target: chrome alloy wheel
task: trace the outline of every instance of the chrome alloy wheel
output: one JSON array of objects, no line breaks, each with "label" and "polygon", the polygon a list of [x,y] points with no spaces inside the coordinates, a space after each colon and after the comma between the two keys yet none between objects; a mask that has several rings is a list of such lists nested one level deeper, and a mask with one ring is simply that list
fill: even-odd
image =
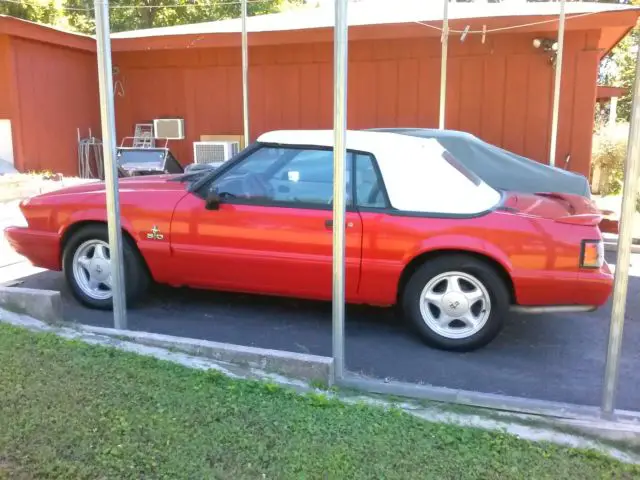
[{"label": "chrome alloy wheel", "polygon": [[421,292],[420,310],[423,320],[428,327],[437,334],[450,339],[462,339],[470,337],[480,331],[486,324],[491,312],[491,301],[489,293],[480,280],[473,276],[466,273],[453,271],[443,273],[431,279]]},{"label": "chrome alloy wheel", "polygon": [[111,298],[112,294],[112,281],[109,248],[108,244],[101,240],[94,239],[83,242],[76,250],[73,259],[73,276],[78,286],[84,294],[95,300],[105,300]]}]

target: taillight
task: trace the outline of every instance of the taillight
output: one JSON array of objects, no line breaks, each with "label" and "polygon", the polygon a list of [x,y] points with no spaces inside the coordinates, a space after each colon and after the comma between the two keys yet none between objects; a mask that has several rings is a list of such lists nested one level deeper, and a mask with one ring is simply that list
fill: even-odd
[{"label": "taillight", "polygon": [[602,240],[583,240],[581,245],[580,266],[581,268],[597,269],[602,267],[604,263],[604,245]]}]

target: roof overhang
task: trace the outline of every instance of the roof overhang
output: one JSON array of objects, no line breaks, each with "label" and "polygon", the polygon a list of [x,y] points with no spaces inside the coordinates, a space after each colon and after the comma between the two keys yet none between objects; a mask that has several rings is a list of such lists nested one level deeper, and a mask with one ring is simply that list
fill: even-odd
[{"label": "roof overhang", "polygon": [[22,38],[50,44],[93,52],[96,52],[96,46],[95,39],[91,36],[70,32],[52,27],[4,15],[0,15],[0,35],[6,35],[12,37]]},{"label": "roof overhang", "polygon": [[614,97],[621,97],[627,94],[628,90],[627,88],[601,85],[598,85],[597,90],[597,100],[608,100]]},{"label": "roof overhang", "polygon": [[[394,39],[424,37],[440,37],[442,25],[442,7],[435,8],[431,2],[417,2],[410,0],[395,0],[393,10],[374,0],[349,5],[349,40]],[[506,33],[531,33],[555,35],[558,29],[559,15],[559,3],[502,4],[450,4],[449,26],[453,37],[458,37],[465,28],[469,29],[468,38],[481,36],[484,28],[491,35]],[[112,35],[114,51],[124,51],[222,47],[236,47],[240,45],[241,19],[229,20],[116,33]],[[333,41],[334,12],[332,8],[309,8],[282,13],[251,17],[246,21],[251,46]],[[605,54],[635,26],[640,13],[640,8],[620,5],[588,2],[567,3],[566,31],[588,30],[601,32],[598,48]]]},{"label": "roof overhang", "polygon": [[[433,8],[433,3],[396,0],[393,9],[383,8],[374,0],[349,5],[349,40],[373,40],[439,37],[443,23],[441,8]],[[484,28],[492,35],[515,33],[545,34],[555,37],[558,27],[557,2],[514,5],[488,4],[451,4],[449,25],[452,37],[460,37],[460,32],[469,27],[468,39],[480,36]],[[240,18],[214,22],[116,33],[112,34],[112,50],[116,52],[223,47],[239,47],[241,40],[241,27]],[[283,13],[257,16],[248,18],[249,44],[253,46],[327,42],[333,42],[333,10],[329,8],[310,8]],[[640,14],[640,8],[610,4],[583,2],[567,3],[566,31],[600,31],[597,47],[603,57],[635,26]],[[95,37],[70,32],[6,16],[0,14],[0,34],[23,38],[92,52],[96,50]]]},{"label": "roof overhang", "polygon": [[[205,48],[218,47],[239,47],[242,39],[238,33],[222,32],[220,33],[201,33],[124,38],[113,36],[112,49],[119,52],[132,51]],[[639,15],[638,11],[600,13],[597,17],[588,17],[568,18],[565,31],[590,30],[598,30],[602,32],[598,47],[604,56],[633,28]],[[499,33],[535,33],[555,35],[558,27],[557,18],[550,16],[517,17],[521,24],[537,24],[513,29],[514,21],[508,17],[499,18],[491,17],[468,20],[453,20],[449,22],[450,29],[463,31],[468,25],[471,32],[480,31],[486,26],[487,30],[504,29]],[[431,22],[352,26],[349,30],[349,41],[394,39],[428,37],[439,37],[442,22]],[[333,42],[333,27],[318,27],[305,30],[270,31],[250,33],[248,40],[250,46],[326,42]],[[476,33],[469,33],[468,37],[482,34]]]}]

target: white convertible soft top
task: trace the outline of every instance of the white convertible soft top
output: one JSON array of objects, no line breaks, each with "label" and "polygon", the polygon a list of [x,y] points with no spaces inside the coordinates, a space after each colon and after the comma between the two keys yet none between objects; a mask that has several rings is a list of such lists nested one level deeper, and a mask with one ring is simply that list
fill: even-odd
[{"label": "white convertible soft top", "polygon": [[[477,214],[493,208],[500,200],[501,194],[478,178],[471,179],[443,157],[445,150],[435,139],[427,139],[387,132],[355,131],[349,130],[346,137],[346,149],[369,153],[375,157],[379,166],[392,207],[399,210],[413,212],[452,214]],[[293,130],[268,132],[258,137],[258,142],[297,146],[311,146],[332,147],[334,141],[333,130]]]}]

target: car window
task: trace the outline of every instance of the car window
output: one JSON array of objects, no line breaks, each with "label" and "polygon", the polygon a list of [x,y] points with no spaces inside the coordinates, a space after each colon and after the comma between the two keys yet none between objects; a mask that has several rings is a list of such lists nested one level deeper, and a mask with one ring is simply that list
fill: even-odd
[{"label": "car window", "polygon": [[386,202],[384,190],[381,179],[375,167],[373,156],[359,153],[355,155],[355,162],[356,202],[358,206],[372,208],[386,208]]},{"label": "car window", "polygon": [[[224,199],[236,199],[246,202],[261,204],[270,204],[331,205],[333,197],[333,152],[329,150],[263,147],[240,161],[213,182],[212,189]],[[351,184],[347,175],[347,184]],[[350,202],[348,194],[346,200]]]},{"label": "car window", "polygon": [[249,157],[244,159],[234,166],[229,172],[234,175],[249,174],[263,174],[278,161],[282,161],[286,152],[280,148],[262,148],[252,153]]},{"label": "car window", "polygon": [[469,180],[476,186],[481,185],[482,181],[479,177],[464,166],[448,149],[443,152],[443,158],[451,165]]}]

